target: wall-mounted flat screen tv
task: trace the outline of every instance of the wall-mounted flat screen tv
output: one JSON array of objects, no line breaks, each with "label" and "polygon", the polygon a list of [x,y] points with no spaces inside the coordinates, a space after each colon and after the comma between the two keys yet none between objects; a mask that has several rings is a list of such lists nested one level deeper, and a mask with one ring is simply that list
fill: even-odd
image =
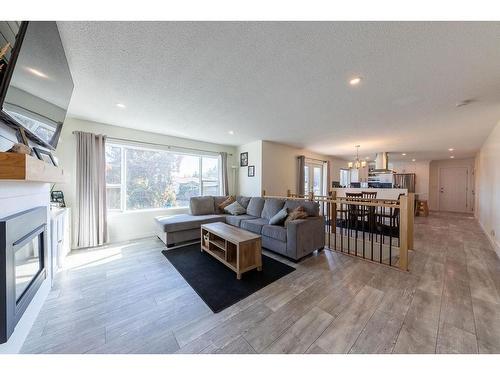
[{"label": "wall-mounted flat screen tv", "polygon": [[55,149],[59,138],[69,105],[74,85],[56,22],[40,22],[36,21],[24,22],[0,21],[0,115],[4,123],[15,128],[23,128],[27,136],[33,141],[49,149]]}]

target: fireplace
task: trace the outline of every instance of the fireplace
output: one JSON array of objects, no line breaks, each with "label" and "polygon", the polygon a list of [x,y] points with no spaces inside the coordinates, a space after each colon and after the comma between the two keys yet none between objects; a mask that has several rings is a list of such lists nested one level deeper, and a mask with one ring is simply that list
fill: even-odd
[{"label": "fireplace", "polygon": [[13,332],[15,327],[46,277],[47,251],[47,207],[37,207],[32,209],[18,213],[0,220],[0,273],[1,277],[0,282],[0,343],[5,343]]}]

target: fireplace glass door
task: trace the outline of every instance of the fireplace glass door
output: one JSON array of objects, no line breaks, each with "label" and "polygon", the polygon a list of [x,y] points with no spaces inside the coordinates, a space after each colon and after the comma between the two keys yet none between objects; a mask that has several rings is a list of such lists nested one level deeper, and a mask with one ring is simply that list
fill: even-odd
[{"label": "fireplace glass door", "polygon": [[43,232],[37,231],[31,234],[29,238],[21,243],[17,246],[15,246],[15,252],[14,256],[15,264],[15,292],[16,302],[18,302],[38,274],[43,269],[42,244],[43,244],[42,240]]}]

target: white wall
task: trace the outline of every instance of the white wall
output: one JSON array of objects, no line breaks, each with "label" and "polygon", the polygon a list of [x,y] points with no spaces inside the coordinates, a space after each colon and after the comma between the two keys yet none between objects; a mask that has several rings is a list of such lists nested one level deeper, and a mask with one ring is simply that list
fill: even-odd
[{"label": "white wall", "polygon": [[[227,152],[233,156],[228,156],[228,166],[236,165],[237,153],[235,147],[196,141],[136,130],[70,118],[68,118],[64,125],[57,149],[55,153],[68,178],[68,183],[56,185],[56,189],[64,192],[66,202],[69,207],[73,206],[76,200],[76,138],[72,133],[76,130],[108,135],[109,137],[122,138],[140,142],[148,142],[165,145],[190,148],[214,152]],[[108,230],[110,243],[154,235],[154,217],[188,212],[186,209],[154,209],[148,210],[133,211],[122,213],[110,213],[108,217]],[[231,179],[231,171],[229,167],[229,181],[230,193],[234,193],[231,188],[235,185]],[[73,208],[73,225],[75,222],[76,210]]]},{"label": "white wall", "polygon": [[408,161],[389,161],[389,168],[399,173],[415,173],[415,192],[420,200],[429,200],[429,187],[430,165],[430,161],[418,161],[414,162]]},{"label": "white wall", "polygon": [[500,242],[499,238],[500,234],[500,165],[499,161],[500,155],[500,123],[498,123],[481,148],[476,158],[476,212],[475,214],[487,235],[496,248],[497,253],[500,255]]},{"label": "white wall", "polygon": [[[238,194],[246,196],[261,196],[262,190],[262,182],[263,172],[262,168],[263,164],[262,153],[263,141],[260,140],[237,147],[237,160],[235,164],[238,177]],[[248,167],[240,167],[240,163],[239,158],[241,153],[248,152],[248,166],[255,166],[255,177],[248,177]]]},{"label": "white wall", "polygon": [[308,150],[293,147],[275,142],[262,141],[262,189],[266,191],[266,195],[286,195],[288,188],[294,193],[298,191],[297,182],[297,157],[303,155],[307,158],[315,159],[330,162],[330,181],[328,181],[328,188],[331,188],[331,181],[339,181],[340,169],[347,166],[347,162],[343,160],[338,159],[328,156],[314,153]]},{"label": "white wall", "polygon": [[439,210],[439,177],[440,169],[446,167],[465,167],[469,169],[468,193],[467,197],[468,203],[467,208],[471,214],[474,210],[474,195],[472,194],[474,185],[474,172],[475,162],[473,158],[467,159],[456,159],[436,160],[430,161],[429,176],[429,210]]}]

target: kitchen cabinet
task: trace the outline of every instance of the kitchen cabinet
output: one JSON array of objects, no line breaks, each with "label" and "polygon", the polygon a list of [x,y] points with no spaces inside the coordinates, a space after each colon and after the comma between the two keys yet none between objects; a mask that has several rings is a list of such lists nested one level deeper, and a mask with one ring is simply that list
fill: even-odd
[{"label": "kitchen cabinet", "polygon": [[51,234],[50,232],[52,257],[51,265],[53,278],[60,267],[63,267],[65,258],[69,253],[71,249],[71,208],[51,208],[50,213],[50,222]]}]

